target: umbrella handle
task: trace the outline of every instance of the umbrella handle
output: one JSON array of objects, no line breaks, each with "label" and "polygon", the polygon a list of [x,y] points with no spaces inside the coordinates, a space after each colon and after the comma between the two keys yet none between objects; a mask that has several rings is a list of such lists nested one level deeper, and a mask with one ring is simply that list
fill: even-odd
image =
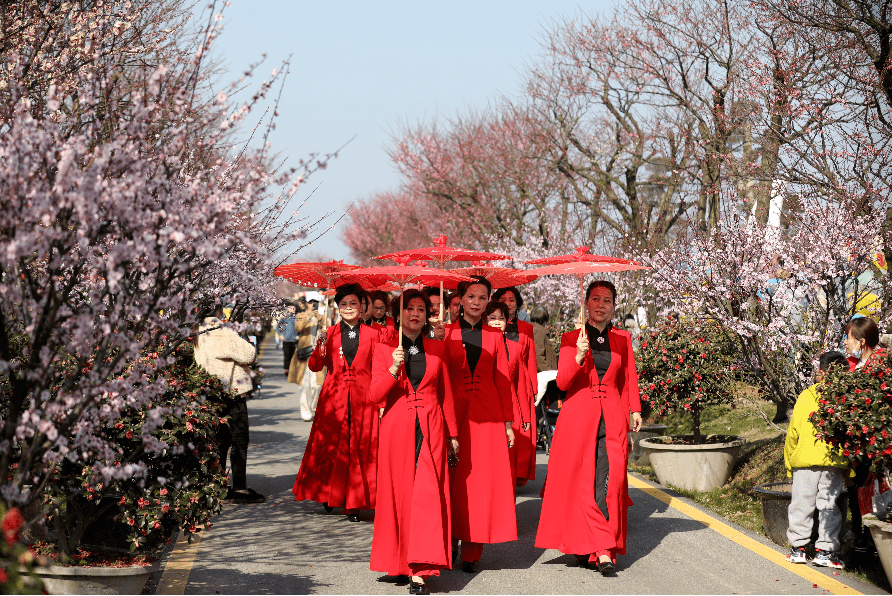
[{"label": "umbrella handle", "polygon": [[400,298],[399,317],[400,321],[398,341],[398,346],[401,346],[402,331],[403,325],[402,315],[403,311],[403,289],[401,286]]},{"label": "umbrella handle", "polygon": [[443,282],[441,279],[440,284],[440,311],[439,316],[441,322],[444,322],[444,289]]},{"label": "umbrella handle", "polygon": [[578,327],[581,328],[585,325],[585,300],[584,277],[580,275],[579,280],[580,278],[581,300],[581,304],[580,308],[579,317]]}]

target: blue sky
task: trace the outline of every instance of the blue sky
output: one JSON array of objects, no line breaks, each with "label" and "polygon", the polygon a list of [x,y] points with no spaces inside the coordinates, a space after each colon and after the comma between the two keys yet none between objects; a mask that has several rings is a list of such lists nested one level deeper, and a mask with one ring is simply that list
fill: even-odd
[{"label": "blue sky", "polygon": [[[319,184],[318,189],[299,214],[314,220],[327,212],[343,213],[353,200],[398,186],[399,176],[385,153],[389,137],[399,121],[415,122],[438,115],[449,116],[473,106],[484,106],[499,94],[518,94],[524,67],[540,53],[540,37],[552,21],[566,15],[608,10],[609,0],[584,3],[556,0],[547,3],[521,0],[430,2],[313,2],[274,0],[234,0],[224,12],[225,29],[216,46],[216,53],[231,70],[226,82],[238,77],[245,68],[266,52],[268,58],[257,74],[264,76],[291,54],[293,67],[285,88],[277,128],[271,136],[272,148],[295,161],[311,152],[330,153],[355,136],[328,169],[314,174],[302,189],[302,197]],[[297,257],[320,254],[344,260],[350,257],[339,236],[343,222]]]}]

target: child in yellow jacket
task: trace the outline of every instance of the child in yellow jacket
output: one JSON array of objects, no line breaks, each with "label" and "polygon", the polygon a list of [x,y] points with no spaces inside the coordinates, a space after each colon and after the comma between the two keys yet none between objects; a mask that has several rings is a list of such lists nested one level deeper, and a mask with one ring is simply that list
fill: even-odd
[{"label": "child in yellow jacket", "polygon": [[818,509],[818,537],[815,545],[816,553],[812,561],[814,565],[842,569],[843,565],[839,557],[840,545],[839,535],[844,517],[837,505],[837,500],[843,490],[844,476],[848,463],[839,451],[827,443],[817,439],[814,425],[809,419],[810,414],[817,410],[822,380],[831,366],[849,366],[845,358],[840,352],[826,352],[820,356],[819,369],[816,378],[817,383],[801,393],[797,400],[788,429],[784,451],[786,470],[793,479],[792,497],[788,512],[789,525],[787,536],[792,551],[786,556],[786,560],[793,563],[807,563],[805,547],[810,541],[814,519],[814,511]]}]

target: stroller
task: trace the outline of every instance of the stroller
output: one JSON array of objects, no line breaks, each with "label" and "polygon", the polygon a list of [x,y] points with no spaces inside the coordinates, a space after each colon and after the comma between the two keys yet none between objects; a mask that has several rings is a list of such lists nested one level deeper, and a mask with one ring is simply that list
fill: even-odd
[{"label": "stroller", "polygon": [[567,392],[559,390],[554,379],[547,382],[545,393],[538,404],[536,410],[537,414],[538,428],[537,446],[543,450],[548,454],[549,452],[558,416]]}]

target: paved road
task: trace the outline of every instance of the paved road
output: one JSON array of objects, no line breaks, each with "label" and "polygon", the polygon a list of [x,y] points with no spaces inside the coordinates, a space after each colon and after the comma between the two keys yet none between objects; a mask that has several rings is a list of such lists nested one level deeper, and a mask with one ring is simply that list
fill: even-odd
[{"label": "paved road", "polygon": [[[373,518],[367,511],[361,523],[348,523],[343,515],[325,513],[319,504],[294,501],[291,490],[312,423],[301,421],[294,386],[286,383],[281,368],[281,354],[270,341],[265,347],[261,362],[267,371],[261,398],[249,403],[251,434],[248,470],[248,485],[269,496],[265,504],[228,506],[200,542],[184,592],[188,594],[270,594],[293,593],[346,594],[406,594],[408,588],[391,584],[384,575],[368,570]],[[480,572],[472,575],[450,569],[428,582],[433,592],[506,594],[591,593],[723,594],[740,593],[815,594],[840,593],[885,593],[844,573],[805,578],[722,535],[645,491],[632,488],[629,524],[629,554],[620,558],[618,575],[608,578],[575,566],[573,556],[533,548],[540,507],[539,493],[548,458],[539,452],[537,474],[539,480],[519,489],[517,508],[519,541],[486,547]],[[736,528],[765,547],[781,553],[781,549],[760,536]]]}]

